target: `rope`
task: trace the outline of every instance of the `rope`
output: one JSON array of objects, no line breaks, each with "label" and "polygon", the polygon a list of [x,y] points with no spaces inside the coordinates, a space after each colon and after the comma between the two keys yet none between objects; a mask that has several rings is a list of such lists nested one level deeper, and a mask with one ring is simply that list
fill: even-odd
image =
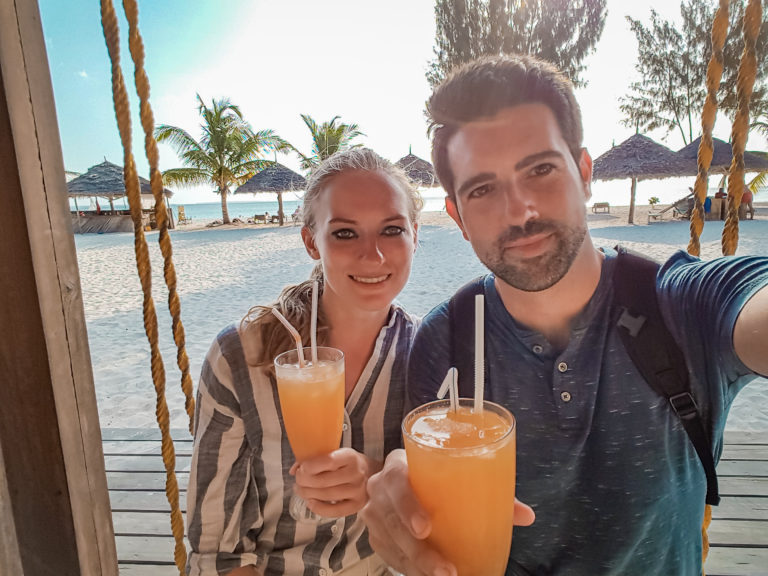
[{"label": "rope", "polygon": [[[708,504],[705,507],[704,516],[702,524],[702,564],[703,566],[708,556],[710,546],[707,532],[712,520],[712,506]],[[702,576],[706,576],[703,570],[702,571]]]},{"label": "rope", "polygon": [[728,181],[728,212],[722,236],[722,255],[734,255],[738,246],[739,231],[738,211],[744,188],[744,155],[749,127],[749,106],[756,75],[756,41],[762,22],[762,9],[760,0],[749,0],[744,15],[742,30],[744,41],[744,48],[739,66],[737,81],[737,96],[738,106],[732,127],[731,138],[733,154]]},{"label": "rope", "polygon": [[179,493],[175,473],[175,452],[169,432],[169,416],[165,396],[165,371],[158,344],[157,317],[151,293],[151,270],[148,249],[142,226],[142,212],[138,177],[131,149],[131,123],[129,102],[120,65],[119,32],[116,14],[111,0],[101,0],[101,14],[102,26],[111,62],[113,97],[118,127],[124,154],[124,177],[134,229],[134,248],[143,295],[143,321],[151,351],[151,370],[157,397],[156,414],[162,437],[162,455],[166,470],[166,493],[171,509],[171,524],[175,542],[174,559],[180,575],[184,575],[186,552],[183,541],[183,522],[179,506]]},{"label": "rope", "polygon": [[154,137],[154,117],[149,101],[149,81],[144,69],[144,46],[138,27],[138,7],[135,0],[123,0],[124,7],[129,25],[129,43],[130,51],[135,67],[135,82],[140,102],[140,113],[142,126],[145,134],[145,149],[150,167],[150,182],[154,198],[159,236],[159,243],[164,262],[164,276],[168,292],[168,304],[172,319],[172,330],[177,349],[177,364],[181,372],[181,385],[185,398],[185,408],[189,418],[189,431],[193,434],[195,404],[189,360],[185,347],[185,333],[181,318],[181,306],[177,290],[177,278],[172,256],[172,247],[168,227],[167,213],[164,199],[162,177],[158,168],[159,158],[157,143]]},{"label": "rope", "polygon": [[712,45],[712,56],[708,64],[706,80],[707,95],[702,114],[702,136],[698,152],[697,166],[698,170],[694,188],[694,207],[690,220],[690,231],[691,235],[688,250],[690,254],[696,256],[700,256],[700,237],[704,224],[704,211],[703,207],[707,194],[708,173],[713,155],[712,132],[718,108],[717,94],[723,71],[723,51],[729,23],[729,0],[720,0],[719,6],[714,18],[711,35]]}]

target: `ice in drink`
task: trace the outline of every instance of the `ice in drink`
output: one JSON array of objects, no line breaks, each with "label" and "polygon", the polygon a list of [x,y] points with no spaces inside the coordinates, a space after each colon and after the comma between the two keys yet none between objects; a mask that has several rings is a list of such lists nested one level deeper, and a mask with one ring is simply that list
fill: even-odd
[{"label": "ice in drink", "polygon": [[[308,360],[304,368],[299,367],[297,351],[293,350],[279,355],[275,360],[275,368],[280,404],[287,436],[295,457],[298,462],[317,456],[327,454],[339,448],[344,420],[345,386],[345,378],[343,352],[336,349],[319,347],[318,352],[318,360],[317,365]],[[304,352],[305,358],[310,359],[310,349],[306,348]]]},{"label": "ice in drink", "polygon": [[515,486],[515,464],[516,450],[514,417],[503,407],[485,401],[483,413],[472,412],[472,400],[462,399],[456,413],[449,410],[449,400],[433,402],[416,409],[407,415],[402,425],[409,469],[409,480],[419,501],[431,518],[432,530],[428,540],[442,555],[456,566],[459,576],[494,576],[504,574],[508,560],[512,536]]}]

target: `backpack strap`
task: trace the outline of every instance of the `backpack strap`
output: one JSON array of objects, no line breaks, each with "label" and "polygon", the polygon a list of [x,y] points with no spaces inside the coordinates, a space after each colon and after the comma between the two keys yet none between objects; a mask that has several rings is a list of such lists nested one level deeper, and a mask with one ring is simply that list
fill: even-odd
[{"label": "backpack strap", "polygon": [[668,400],[681,422],[703,466],[707,481],[707,504],[717,505],[720,499],[713,455],[710,441],[697,405],[691,392],[690,379],[684,355],[674,338],[665,325],[658,303],[656,291],[656,279],[659,268],[657,263],[640,255],[628,251],[620,246],[616,246],[618,255],[614,278],[614,304],[619,310],[618,330],[626,350],[637,368],[653,390]]},{"label": "backpack strap", "polygon": [[[484,275],[467,283],[455,293],[449,302],[450,336],[450,353],[451,365],[458,370],[458,381],[459,397],[474,398],[474,319],[475,295],[484,294]],[[485,361],[485,378],[486,388],[489,381],[489,363]]]}]

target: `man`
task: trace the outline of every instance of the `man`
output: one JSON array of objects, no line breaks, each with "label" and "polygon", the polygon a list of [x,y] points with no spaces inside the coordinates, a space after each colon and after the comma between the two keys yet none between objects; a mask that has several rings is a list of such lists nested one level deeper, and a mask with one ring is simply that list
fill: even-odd
[{"label": "man", "polygon": [[[486,301],[486,355],[490,376],[485,397],[509,408],[516,415],[518,440],[517,496],[536,511],[533,525],[530,511],[519,505],[507,574],[640,575],[701,575],[701,531],[707,481],[700,462],[673,409],[643,379],[620,340],[612,305],[615,251],[595,249],[586,227],[586,203],[591,194],[592,160],[582,145],[581,117],[570,83],[549,64],[526,56],[486,57],[459,69],[437,88],[427,106],[433,122],[433,163],[448,196],[445,206],[482,262],[493,272],[483,282]],[[693,393],[709,429],[715,458],[720,455],[725,418],[735,394],[757,373],[768,374],[768,258],[732,258],[703,262],[679,252],[658,272],[657,293],[664,320],[687,357]],[[396,451],[368,485],[370,500],[363,512],[375,550],[395,568],[410,575],[454,575],[456,570],[425,543],[430,521],[409,490],[404,452]],[[444,302],[426,317],[416,337],[409,364],[408,395],[411,406],[432,400],[450,364],[448,306]]]},{"label": "man", "polygon": [[754,215],[755,211],[753,203],[753,194],[749,187],[745,185],[742,197],[739,211],[741,220],[745,219],[748,212],[750,219],[754,219]]}]

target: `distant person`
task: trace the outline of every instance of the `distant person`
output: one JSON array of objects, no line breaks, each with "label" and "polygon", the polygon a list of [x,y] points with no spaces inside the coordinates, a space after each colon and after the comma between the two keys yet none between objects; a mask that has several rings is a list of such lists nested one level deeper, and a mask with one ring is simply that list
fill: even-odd
[{"label": "distant person", "polygon": [[[366,483],[369,476],[380,469],[387,453],[401,445],[400,420],[403,413],[406,362],[417,322],[393,300],[407,283],[416,246],[421,199],[404,172],[369,149],[358,148],[335,154],[314,169],[304,197],[302,237],[308,255],[318,263],[308,281],[284,289],[274,304],[254,307],[240,323],[225,328],[214,341],[206,357],[198,387],[195,436],[187,500],[188,537],[191,549],[187,573],[192,576],[223,575],[300,575],[377,576],[390,573],[369,545],[367,530],[357,514],[367,500]],[[318,344],[342,349],[346,360],[345,423],[341,447],[329,455],[303,461],[297,470],[285,433],[275,381],[273,358],[296,347],[288,332],[269,311],[275,306],[301,332],[304,343],[309,344],[312,279],[320,281]],[[294,520],[288,512],[291,490],[304,499],[309,509],[332,521],[322,524]]]},{"label": "distant person", "polygon": [[744,215],[743,220],[748,212],[750,219],[754,219],[755,209],[753,205],[753,193],[746,185],[743,193],[740,206],[740,211],[743,211]]},{"label": "distant person", "polygon": [[[447,195],[447,210],[490,273],[460,293],[465,316],[444,302],[423,318],[408,361],[407,395],[410,408],[434,399],[448,368],[457,363],[453,351],[472,340],[473,292],[485,294],[486,398],[507,407],[517,418],[517,496],[536,511],[532,526],[530,511],[518,508],[506,575],[692,576],[702,574],[702,525],[708,483],[701,463],[675,409],[688,419],[696,412],[703,427],[704,459],[716,462],[721,454],[726,416],[737,393],[758,374],[768,375],[768,257],[730,257],[704,261],[679,251],[661,266],[594,245],[587,226],[586,203],[591,199],[592,159],[582,144],[581,114],[570,81],[550,64],[530,56],[508,55],[479,58],[453,71],[426,103],[431,122],[433,166]],[[411,576],[455,574],[455,568],[426,543],[431,520],[410,489],[405,453],[397,449],[368,483],[369,501],[362,512],[375,550],[395,569]],[[638,368],[663,359],[664,354],[638,353],[639,365],[631,359],[624,340],[647,325],[633,310],[613,305],[621,285],[644,292],[634,299],[652,301],[671,337],[686,359],[674,366],[690,378],[690,392],[666,399],[652,389]],[[469,319],[470,328],[453,339],[451,327]],[[624,274],[616,274],[618,265],[630,267]],[[662,373],[676,379],[677,369]]]}]

